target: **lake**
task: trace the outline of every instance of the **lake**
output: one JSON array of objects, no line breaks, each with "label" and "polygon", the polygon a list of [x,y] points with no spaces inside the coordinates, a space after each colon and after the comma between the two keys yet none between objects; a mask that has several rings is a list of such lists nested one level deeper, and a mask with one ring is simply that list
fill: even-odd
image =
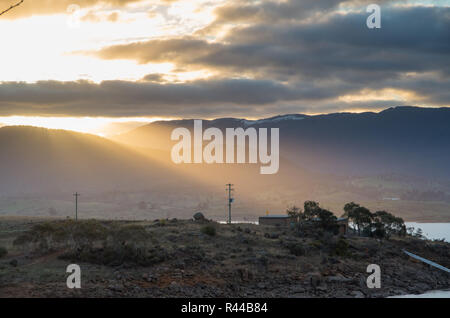
[{"label": "lake", "polygon": [[450,291],[431,291],[426,293],[417,295],[409,295],[393,296],[387,298],[450,298]]},{"label": "lake", "polygon": [[[440,239],[444,238],[446,242],[450,242],[450,223],[425,223],[409,222],[405,222],[407,227],[414,227],[416,231],[416,229],[420,228],[425,236],[429,239]],[[450,291],[431,291],[426,293],[418,295],[410,295],[394,296],[389,298],[450,298]]]},{"label": "lake", "polygon": [[416,231],[418,228],[422,229],[423,235],[424,235],[429,239],[440,239],[444,238],[446,242],[450,242],[450,223],[425,223],[409,222],[405,222],[406,226],[409,227],[414,227]]}]

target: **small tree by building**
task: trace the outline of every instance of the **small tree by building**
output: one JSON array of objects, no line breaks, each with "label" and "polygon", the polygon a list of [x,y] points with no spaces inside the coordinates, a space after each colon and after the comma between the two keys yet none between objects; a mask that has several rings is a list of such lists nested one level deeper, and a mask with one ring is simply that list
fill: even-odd
[{"label": "small tree by building", "polygon": [[344,207],[344,212],[343,216],[347,218],[356,225],[359,237],[361,235],[361,231],[365,229],[371,233],[372,231],[372,222],[373,216],[370,210],[357,204],[353,202],[349,202]]},{"label": "small tree by building", "polygon": [[291,217],[296,223],[297,231],[299,232],[301,231],[302,223],[304,219],[304,214],[302,210],[298,207],[294,205],[286,209],[286,211],[287,215]]},{"label": "small tree by building", "polygon": [[318,213],[320,209],[319,203],[314,201],[305,201],[304,204],[304,216],[306,220],[311,220],[317,217],[318,217]]},{"label": "small tree by building", "polygon": [[332,212],[325,209],[319,208],[317,212],[317,217],[320,224],[323,229],[337,233],[337,218]]}]

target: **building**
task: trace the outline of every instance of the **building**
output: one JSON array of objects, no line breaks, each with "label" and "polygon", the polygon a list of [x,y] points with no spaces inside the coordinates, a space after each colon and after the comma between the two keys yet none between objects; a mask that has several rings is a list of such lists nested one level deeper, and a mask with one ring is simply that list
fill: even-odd
[{"label": "building", "polygon": [[[298,221],[296,219],[288,215],[268,215],[259,217],[259,225],[285,226],[289,226],[294,224]],[[348,222],[348,218],[337,218],[338,232],[339,234],[344,235],[348,234],[348,229],[349,227]],[[320,221],[319,217],[312,220],[313,221]]]},{"label": "building", "polygon": [[292,223],[295,222],[294,218],[293,218],[288,215],[268,215],[264,216],[260,216],[259,219],[259,225],[264,225],[283,226],[288,226]]},{"label": "building", "polygon": [[337,222],[339,229],[339,234],[346,235],[348,232],[348,218],[337,218]]}]

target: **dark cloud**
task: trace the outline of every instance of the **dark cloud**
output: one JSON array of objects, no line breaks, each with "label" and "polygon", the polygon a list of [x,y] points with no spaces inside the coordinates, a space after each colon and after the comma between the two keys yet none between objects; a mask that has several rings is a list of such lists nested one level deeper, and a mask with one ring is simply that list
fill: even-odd
[{"label": "dark cloud", "polygon": [[419,72],[448,69],[450,49],[450,8],[415,8],[406,9],[392,9],[383,14],[383,27],[378,30],[370,30],[364,25],[368,14],[335,15],[323,23],[299,25],[286,25],[258,24],[242,28],[238,28],[229,34],[222,43],[217,42],[211,43],[201,39],[190,37],[142,42],[107,47],[94,54],[104,59],[132,59],[140,63],[161,62],[171,62],[186,66],[205,68],[219,68],[241,72],[245,70],[260,74],[264,70],[263,77],[273,72],[316,77],[329,77],[332,73],[350,70],[356,72],[387,72],[392,77],[397,72]]},{"label": "dark cloud", "polygon": [[[306,18],[324,16],[337,10],[342,5],[350,7],[361,7],[373,3],[373,0],[302,0],[280,1],[245,1],[240,0],[236,1],[228,1],[226,4],[215,9],[216,20],[211,24],[215,27],[226,24],[235,23],[269,23],[274,24],[289,22],[299,22]],[[380,0],[376,3],[380,5],[392,1]],[[207,29],[212,28],[209,25]],[[397,1],[400,2],[407,2],[405,1]]]},{"label": "dark cloud", "polygon": [[[168,62],[173,63],[176,69],[184,71],[203,69],[216,71],[220,77],[183,83],[170,83],[163,74],[149,74],[139,82],[105,81],[101,83],[44,81],[33,84],[10,82],[0,84],[0,115],[26,115],[119,116],[215,116],[226,115],[253,116],[301,111],[316,112],[351,109],[381,108],[405,104],[450,106],[450,7],[382,7],[382,29],[369,30],[366,26],[367,13],[363,10],[342,14],[335,11],[344,1],[318,0],[304,1],[264,2],[242,1],[230,3],[216,10],[217,19],[208,27],[215,28],[227,23],[233,27],[221,41],[207,41],[205,30],[188,36],[144,41],[107,47],[95,52],[82,52],[104,59],[130,59],[142,64]],[[366,101],[345,102],[338,97],[346,95],[357,95],[365,91],[377,92],[387,88],[392,88],[414,97],[404,103],[390,97]],[[345,1],[346,5],[362,5],[372,2],[363,0]]]},{"label": "dark cloud", "polygon": [[[394,8],[390,7],[382,10],[382,29],[370,29],[366,27],[367,12],[340,14],[334,14],[322,22],[293,25],[289,23],[258,23],[233,29],[222,42],[209,42],[200,38],[192,37],[149,41],[108,47],[93,54],[105,59],[133,59],[140,63],[159,62],[171,62],[181,67],[195,69],[214,69],[229,75],[245,74],[257,79],[269,79],[276,82],[287,82],[297,87],[311,87],[311,94],[317,96],[321,88],[326,99],[337,92],[332,91],[337,87],[341,89],[341,93],[366,87],[377,87],[379,83],[388,81],[397,88],[407,90],[411,88],[404,79],[406,74],[432,73],[436,77],[427,83],[438,83],[438,77],[450,75],[450,8],[440,7],[408,7]],[[425,98],[449,105],[450,100],[425,95]],[[425,93],[438,94],[429,88]],[[324,1],[320,4],[334,3],[336,1]],[[244,11],[241,17],[248,16]],[[309,94],[304,91],[302,97]],[[441,79],[445,84],[449,81]]]},{"label": "dark cloud", "polygon": [[[222,115],[253,116],[303,111],[316,112],[345,109],[374,108],[383,108],[379,105],[388,106],[399,105],[399,101],[389,100],[370,102],[345,102],[338,100],[339,96],[356,94],[367,86],[344,83],[297,83],[297,85],[285,85],[268,80],[226,79],[210,79],[174,84],[163,84],[152,82],[105,81],[99,84],[84,81],[72,82],[42,81],[35,83],[5,82],[0,85],[0,115],[47,115],[127,117],[146,116],[216,117]],[[450,97],[448,91],[450,81],[436,81],[432,78],[424,78],[420,80],[407,80],[405,85],[400,85],[394,81],[387,81],[374,86],[374,90],[382,89],[386,87],[415,91],[422,95],[418,105],[446,105]],[[154,79],[153,73],[148,79]]]},{"label": "dark cloud", "polygon": [[142,81],[147,82],[165,82],[164,75],[165,74],[155,73],[154,73],[146,75],[143,79],[142,77]]},{"label": "dark cloud", "polygon": [[146,42],[139,42],[122,45],[117,45],[105,48],[97,52],[90,52],[104,59],[128,59],[135,60],[143,64],[151,62],[162,62],[173,61],[182,64],[191,62],[193,64],[196,59],[201,60],[201,56],[207,55],[214,50],[219,51],[224,47],[220,44],[209,44],[205,41],[189,37],[184,38],[163,40],[153,40]]},{"label": "dark cloud", "polygon": [[[40,114],[45,115],[63,115],[122,116],[157,115],[176,115],[181,113],[188,114],[201,110],[212,109],[216,106],[229,105],[243,106],[248,105],[266,105],[289,100],[295,100],[300,97],[301,92],[290,87],[269,81],[233,79],[212,79],[179,84],[159,84],[147,82],[105,81],[99,84],[90,83],[85,81],[71,82],[43,81],[32,84],[13,82],[5,82],[0,85],[0,115],[7,115],[17,114],[26,115]],[[309,99],[314,97],[308,89]]]}]

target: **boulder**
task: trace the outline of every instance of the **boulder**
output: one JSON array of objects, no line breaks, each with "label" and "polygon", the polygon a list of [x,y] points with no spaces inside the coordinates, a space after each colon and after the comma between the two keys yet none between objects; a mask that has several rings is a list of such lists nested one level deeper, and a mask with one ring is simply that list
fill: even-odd
[{"label": "boulder", "polygon": [[314,289],[322,283],[322,278],[320,274],[321,273],[313,273],[307,276],[307,277],[310,283],[310,284]]},{"label": "boulder", "polygon": [[327,281],[333,283],[348,283],[353,281],[353,279],[351,278],[347,278],[339,274],[335,275],[337,276],[329,276],[327,277]]},{"label": "boulder", "polygon": [[205,221],[206,219],[202,212],[198,212],[194,214],[193,217],[195,221]]}]

